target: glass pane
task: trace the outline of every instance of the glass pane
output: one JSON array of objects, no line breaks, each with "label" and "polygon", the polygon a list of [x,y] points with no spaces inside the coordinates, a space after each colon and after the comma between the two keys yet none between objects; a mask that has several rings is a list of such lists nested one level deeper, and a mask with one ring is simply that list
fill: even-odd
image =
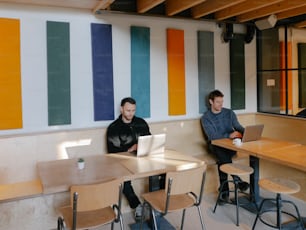
[{"label": "glass pane", "polygon": [[266,30],[260,31],[258,35],[258,51],[259,55],[258,64],[258,69],[261,70],[271,70],[275,69],[276,70],[280,69],[280,57],[279,34],[278,29],[268,29]]},{"label": "glass pane", "polygon": [[[292,62],[292,68],[306,68],[306,29],[297,29],[293,28],[291,31],[291,34],[288,34],[288,36],[291,35],[290,40],[291,45],[292,43],[292,56],[291,54]],[[288,58],[289,60],[289,55]]]},{"label": "glass pane", "polygon": [[258,87],[259,99],[259,111],[262,112],[277,113],[281,113],[280,91],[280,72],[278,71],[266,71],[268,72],[264,72],[258,73]]},{"label": "glass pane", "polygon": [[272,113],[306,117],[306,96],[306,29],[286,28],[275,28],[271,29],[265,30],[258,32],[258,100],[258,111]]}]

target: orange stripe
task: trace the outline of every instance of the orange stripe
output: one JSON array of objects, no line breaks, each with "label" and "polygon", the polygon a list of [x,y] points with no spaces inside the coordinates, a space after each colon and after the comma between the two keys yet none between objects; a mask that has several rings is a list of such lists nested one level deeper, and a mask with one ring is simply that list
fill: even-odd
[{"label": "orange stripe", "polygon": [[21,82],[20,59],[20,24],[19,20],[15,19],[10,19],[0,18],[0,48],[1,52],[0,59],[0,106],[1,110],[0,117],[0,129],[7,129],[22,128],[22,113],[21,90]]},{"label": "orange stripe", "polygon": [[186,109],[185,88],[185,63],[184,58],[185,60],[184,51],[184,31],[182,30],[167,29],[167,44],[168,66],[168,91],[169,111],[169,115],[182,115],[186,114]]}]

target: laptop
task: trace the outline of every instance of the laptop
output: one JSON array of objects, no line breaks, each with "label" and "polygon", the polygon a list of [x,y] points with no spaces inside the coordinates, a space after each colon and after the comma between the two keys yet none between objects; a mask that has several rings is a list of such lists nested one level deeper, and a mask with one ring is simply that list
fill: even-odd
[{"label": "laptop", "polygon": [[166,134],[154,134],[156,135],[152,135],[140,136],[138,138],[137,153],[137,157],[139,157],[146,156],[150,154],[163,153],[165,148],[166,136]]},{"label": "laptop", "polygon": [[263,124],[257,124],[259,125],[254,125],[246,126],[244,132],[242,139],[242,142],[247,142],[259,140],[261,138],[264,126]]}]

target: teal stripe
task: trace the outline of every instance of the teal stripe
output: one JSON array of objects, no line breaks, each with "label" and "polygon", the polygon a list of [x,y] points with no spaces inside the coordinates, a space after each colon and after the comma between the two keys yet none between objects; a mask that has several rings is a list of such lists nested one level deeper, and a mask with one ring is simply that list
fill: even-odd
[{"label": "teal stripe", "polygon": [[58,125],[71,124],[71,110],[70,87],[70,46],[69,27],[69,23],[47,21],[47,66],[48,88],[48,125]]},{"label": "teal stripe", "polygon": [[137,106],[136,115],[145,118],[150,117],[150,29],[145,27],[140,27],[132,26],[131,29],[131,94],[133,98],[137,101]]},{"label": "teal stripe", "polygon": [[214,33],[206,31],[198,31],[197,37],[198,41],[198,76],[199,98],[199,113],[204,113],[207,109],[207,96],[215,87],[215,81],[214,74],[215,76],[214,67]]},{"label": "teal stripe", "polygon": [[245,54],[244,45],[245,47],[244,39],[244,35],[242,34],[235,34],[235,35],[234,39],[230,40],[230,76],[231,98],[231,109],[236,110],[241,109],[245,109]]}]

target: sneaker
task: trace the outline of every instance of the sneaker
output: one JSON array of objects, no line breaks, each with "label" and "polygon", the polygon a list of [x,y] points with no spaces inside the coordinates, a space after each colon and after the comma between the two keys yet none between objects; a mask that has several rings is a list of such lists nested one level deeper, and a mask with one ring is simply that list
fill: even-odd
[{"label": "sneaker", "polygon": [[246,191],[249,187],[249,184],[246,182],[242,181],[238,183],[238,187],[241,192],[242,192]]},{"label": "sneaker", "polygon": [[218,205],[223,205],[227,203],[230,203],[231,202],[229,198],[229,194],[227,193],[223,193],[225,194],[222,194],[220,198],[218,200]]},{"label": "sneaker", "polygon": [[139,220],[141,220],[143,207],[142,204],[140,204],[136,207],[135,212],[135,217],[136,221]]}]

